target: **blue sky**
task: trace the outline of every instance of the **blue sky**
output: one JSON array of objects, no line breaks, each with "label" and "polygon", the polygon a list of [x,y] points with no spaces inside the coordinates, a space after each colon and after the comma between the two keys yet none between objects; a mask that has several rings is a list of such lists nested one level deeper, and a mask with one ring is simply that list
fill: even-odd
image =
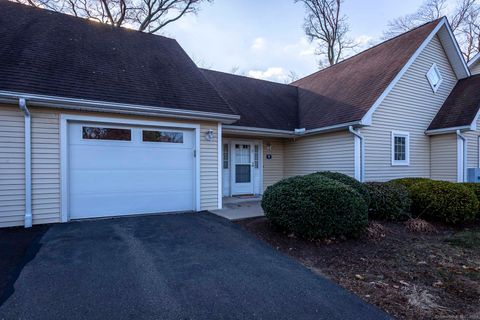
[{"label": "blue sky", "polygon": [[[205,3],[198,15],[187,16],[166,28],[162,34],[176,39],[192,58],[202,67],[229,72],[235,67],[239,67],[237,73],[280,82],[286,81],[289,72],[293,71],[301,77],[318,70],[317,58],[314,54],[315,45],[310,44],[304,34],[302,26],[305,13],[302,4],[295,4],[293,0],[215,0],[212,4]],[[421,5],[422,0],[346,0],[344,4],[344,12],[348,17],[351,29],[351,37],[365,43],[378,42],[390,19],[413,12]]]}]

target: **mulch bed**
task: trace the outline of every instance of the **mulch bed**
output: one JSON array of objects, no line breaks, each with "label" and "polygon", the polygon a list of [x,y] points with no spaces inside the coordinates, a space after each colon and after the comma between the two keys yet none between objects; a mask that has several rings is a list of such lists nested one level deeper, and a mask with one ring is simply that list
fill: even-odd
[{"label": "mulch bed", "polygon": [[436,233],[417,233],[408,231],[404,223],[393,223],[377,222],[371,223],[369,235],[356,240],[334,239],[315,241],[299,239],[292,234],[288,234],[271,225],[265,218],[254,218],[236,222],[242,227],[279,250],[293,257],[312,270],[336,282],[343,287],[356,294],[366,301],[376,305],[395,317],[402,319],[480,319],[480,225],[472,225],[464,232],[447,226],[435,225]]},{"label": "mulch bed", "polygon": [[22,227],[4,228],[0,229],[0,305],[6,300],[13,289],[13,284],[17,278],[25,264],[33,258],[38,249],[38,243],[44,233],[48,230],[49,226],[47,225],[39,225],[26,229]]}]

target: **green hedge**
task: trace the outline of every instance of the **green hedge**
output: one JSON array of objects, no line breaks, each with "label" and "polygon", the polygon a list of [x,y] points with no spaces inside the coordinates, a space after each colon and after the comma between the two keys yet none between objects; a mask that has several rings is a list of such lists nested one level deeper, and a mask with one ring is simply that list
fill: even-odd
[{"label": "green hedge", "polygon": [[285,179],[267,188],[262,198],[262,207],[267,218],[273,223],[299,236],[310,239],[338,236],[358,237],[368,224],[368,207],[362,196],[352,188],[344,184],[320,175],[308,175]]},{"label": "green hedge", "polygon": [[409,213],[411,201],[407,188],[403,184],[388,182],[368,182],[364,184],[367,188],[369,192],[371,201],[369,207],[369,218],[395,221],[404,220],[409,217]]},{"label": "green hedge", "polygon": [[463,185],[464,185],[470,189],[472,191],[473,191],[476,196],[478,201],[479,201],[479,210],[477,213],[476,218],[479,219],[480,219],[480,183],[463,183]]},{"label": "green hedge", "polygon": [[417,216],[421,216],[429,219],[452,224],[457,224],[467,222],[474,220],[479,208],[479,201],[473,191],[468,187],[462,184],[443,181],[438,181],[428,180],[416,183],[411,186],[409,190],[412,201],[412,212]]},{"label": "green hedge", "polygon": [[355,190],[361,195],[364,197],[365,202],[366,202],[368,206],[370,202],[370,195],[368,190],[362,183],[357,180],[356,179],[344,174],[337,172],[324,171],[322,172],[317,172],[310,175],[316,176],[314,175],[320,175],[340,182],[348,186],[349,186]]},{"label": "green hedge", "polygon": [[408,189],[410,189],[410,187],[420,182],[427,181],[432,181],[432,180],[428,178],[411,177],[407,177],[405,178],[401,178],[392,180],[389,182],[397,183],[403,185]]}]

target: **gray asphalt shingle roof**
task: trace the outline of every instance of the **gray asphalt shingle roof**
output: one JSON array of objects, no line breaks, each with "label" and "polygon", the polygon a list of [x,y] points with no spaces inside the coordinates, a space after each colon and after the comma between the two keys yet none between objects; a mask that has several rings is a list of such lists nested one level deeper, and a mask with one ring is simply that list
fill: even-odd
[{"label": "gray asphalt shingle roof", "polygon": [[172,39],[131,30],[117,28],[55,12],[29,7],[4,0],[0,0],[0,90],[73,98],[160,107],[229,114],[234,113],[176,41]]}]

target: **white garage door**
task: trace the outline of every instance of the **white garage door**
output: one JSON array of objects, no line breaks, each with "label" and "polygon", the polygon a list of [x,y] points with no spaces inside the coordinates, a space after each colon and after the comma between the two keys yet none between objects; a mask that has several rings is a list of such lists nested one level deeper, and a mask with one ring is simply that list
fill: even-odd
[{"label": "white garage door", "polygon": [[69,144],[68,148],[69,170],[69,215],[71,219],[163,212],[184,211],[194,210],[195,196],[194,150],[195,140],[194,131],[168,128],[154,128],[92,123],[69,123]]}]

